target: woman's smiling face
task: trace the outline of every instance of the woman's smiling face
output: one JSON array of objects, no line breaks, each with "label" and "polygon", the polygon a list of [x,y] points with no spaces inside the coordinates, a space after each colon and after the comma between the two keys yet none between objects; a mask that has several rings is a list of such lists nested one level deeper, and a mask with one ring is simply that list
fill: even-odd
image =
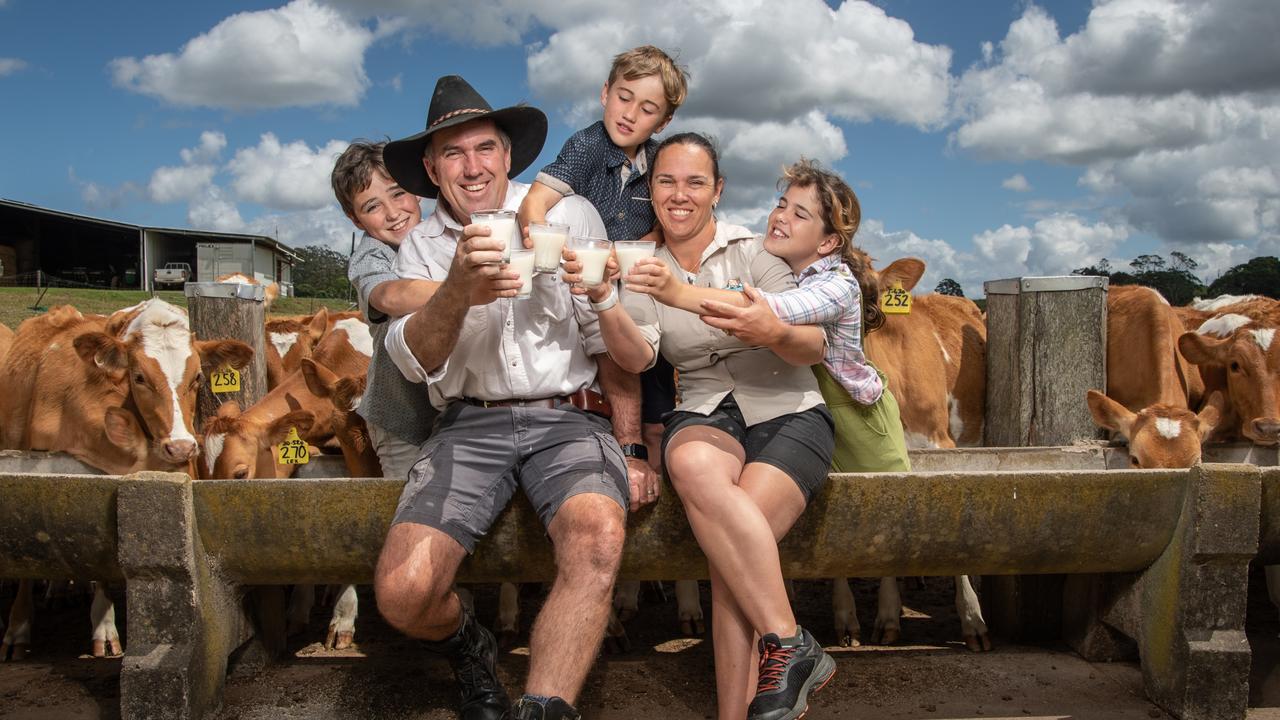
[{"label": "woman's smiling face", "polygon": [[713,160],[704,149],[694,144],[678,143],[664,147],[654,162],[651,192],[653,209],[667,242],[677,242],[694,237],[709,226],[713,216],[713,210],[723,188],[723,179],[717,179]]}]

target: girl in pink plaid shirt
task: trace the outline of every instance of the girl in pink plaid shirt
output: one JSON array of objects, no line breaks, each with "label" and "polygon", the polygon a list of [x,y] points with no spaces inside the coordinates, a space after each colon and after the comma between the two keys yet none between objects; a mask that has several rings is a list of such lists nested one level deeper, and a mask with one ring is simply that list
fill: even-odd
[{"label": "girl in pink plaid shirt", "polygon": [[879,289],[866,254],[852,243],[860,222],[860,205],[854,191],[837,175],[805,159],[786,169],[779,183],[783,193],[769,218],[764,248],[789,263],[800,287],[783,293],[762,293],[753,288],[710,289],[678,282],[657,263],[638,263],[626,280],[628,290],[651,294],[660,302],[704,315],[713,325],[718,306],[764,303],[780,321],[790,324],[815,324],[823,327],[828,341],[823,364],[813,368],[825,401],[836,422],[836,447],[831,468],[837,472],[881,472],[910,470],[898,406],[881,373],[867,359],[863,351],[863,335],[882,326],[885,318],[878,305]]}]

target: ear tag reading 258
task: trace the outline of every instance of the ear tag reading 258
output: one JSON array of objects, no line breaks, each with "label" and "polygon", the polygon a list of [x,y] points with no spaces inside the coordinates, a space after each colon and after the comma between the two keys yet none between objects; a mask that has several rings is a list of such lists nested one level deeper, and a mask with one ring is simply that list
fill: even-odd
[{"label": "ear tag reading 258", "polygon": [[912,296],[909,291],[904,290],[900,282],[895,282],[893,287],[883,291],[880,300],[880,307],[885,314],[901,314],[906,315],[911,313]]},{"label": "ear tag reading 258", "polygon": [[289,436],[279,446],[279,455],[278,464],[290,465],[309,464],[309,454],[306,442],[300,438],[296,428],[290,428]]},{"label": "ear tag reading 258", "polygon": [[224,393],[239,392],[241,389],[241,380],[239,371],[229,366],[224,366],[212,373],[210,379],[212,393]]}]

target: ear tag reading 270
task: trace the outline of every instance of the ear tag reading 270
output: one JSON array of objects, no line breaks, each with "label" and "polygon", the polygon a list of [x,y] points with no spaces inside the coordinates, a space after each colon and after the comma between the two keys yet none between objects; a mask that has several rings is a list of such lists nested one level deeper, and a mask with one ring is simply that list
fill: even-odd
[{"label": "ear tag reading 270", "polygon": [[309,454],[306,442],[300,438],[296,428],[290,428],[289,436],[279,446],[279,455],[278,464],[289,465],[309,464]]},{"label": "ear tag reading 270", "polygon": [[210,379],[212,393],[224,393],[239,392],[241,389],[241,380],[239,371],[229,366],[224,366],[212,373]]},{"label": "ear tag reading 270", "polygon": [[912,296],[909,291],[904,290],[900,282],[895,282],[893,287],[883,291],[880,300],[880,307],[885,314],[911,314]]}]

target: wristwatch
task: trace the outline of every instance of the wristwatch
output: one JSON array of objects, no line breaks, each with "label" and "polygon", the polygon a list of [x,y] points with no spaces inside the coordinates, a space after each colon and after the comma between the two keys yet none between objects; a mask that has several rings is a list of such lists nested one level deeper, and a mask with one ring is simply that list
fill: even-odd
[{"label": "wristwatch", "polygon": [[649,458],[647,446],[639,443],[622,444],[621,447],[624,457],[638,459],[647,462]]}]

